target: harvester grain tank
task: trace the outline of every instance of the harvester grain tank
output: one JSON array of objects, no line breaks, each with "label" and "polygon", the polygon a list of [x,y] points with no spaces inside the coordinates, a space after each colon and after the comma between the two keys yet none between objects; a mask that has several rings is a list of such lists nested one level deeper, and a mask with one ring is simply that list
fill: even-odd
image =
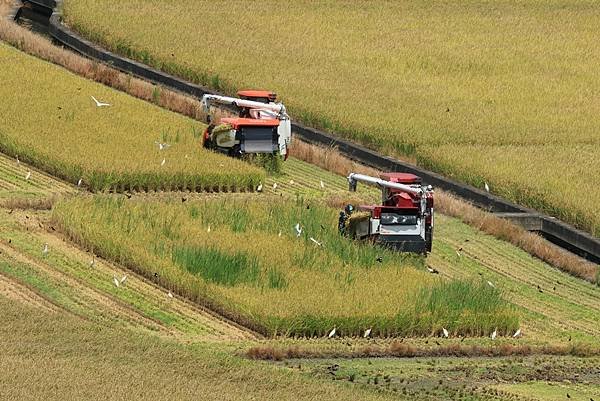
[{"label": "harvester grain tank", "polygon": [[412,174],[402,173],[384,173],[378,178],[360,174],[351,173],[348,177],[349,186],[351,191],[355,191],[359,181],[379,187],[382,193],[382,200],[381,205],[362,205],[357,208],[351,205],[346,206],[345,210],[340,212],[339,229],[342,234],[358,239],[369,239],[377,243],[400,251],[420,253],[431,252],[434,220],[434,194],[431,186],[424,186],[420,177]]},{"label": "harvester grain tank", "polygon": [[204,146],[236,157],[245,154],[259,153],[278,154],[286,158],[291,144],[291,122],[284,105],[276,101],[276,94],[270,91],[250,90],[238,91],[238,98],[207,94],[202,97],[201,103],[205,111],[210,117],[211,106],[223,107],[238,114],[237,118],[222,118],[218,121],[210,123],[204,134]]}]

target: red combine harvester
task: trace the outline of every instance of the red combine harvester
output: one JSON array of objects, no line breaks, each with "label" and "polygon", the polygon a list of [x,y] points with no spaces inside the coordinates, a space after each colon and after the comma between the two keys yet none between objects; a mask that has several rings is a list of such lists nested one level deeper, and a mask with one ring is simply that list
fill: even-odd
[{"label": "red combine harvester", "polygon": [[207,94],[203,96],[201,103],[205,111],[209,113],[212,106],[217,105],[238,113],[238,118],[223,118],[209,125],[204,134],[204,146],[227,154],[236,157],[246,154],[257,153],[278,154],[286,158],[291,141],[291,124],[290,119],[283,104],[276,102],[276,94],[270,91],[252,90],[238,91],[238,98]]},{"label": "red combine harvester", "polygon": [[358,239],[370,239],[377,243],[400,251],[426,254],[431,251],[434,219],[434,212],[433,208],[434,196],[432,186],[423,186],[421,178],[412,174],[402,173],[387,173],[381,174],[381,179],[360,174],[351,173],[348,177],[350,190],[355,192],[358,181],[378,186],[382,191],[382,205],[360,205],[357,210],[351,205],[346,206],[345,210],[340,213],[338,229],[344,235]]}]

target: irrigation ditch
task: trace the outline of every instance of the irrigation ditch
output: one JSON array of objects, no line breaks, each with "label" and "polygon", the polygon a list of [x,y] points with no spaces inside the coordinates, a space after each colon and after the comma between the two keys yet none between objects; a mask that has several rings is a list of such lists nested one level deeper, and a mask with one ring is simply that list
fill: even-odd
[{"label": "irrigation ditch", "polygon": [[[551,242],[592,262],[600,264],[600,240],[591,235],[555,218],[525,207],[521,206],[472,186],[458,182],[422,168],[381,154],[365,147],[337,137],[333,134],[325,132],[294,122],[292,126],[293,133],[303,140],[312,144],[334,147],[342,154],[357,162],[380,170],[412,173],[421,177],[425,183],[452,193],[497,216],[512,221],[529,231],[536,232]],[[206,93],[215,94],[219,93],[205,87],[191,83],[138,62],[115,54],[83,38],[61,23],[62,0],[22,0],[23,6],[15,11],[14,19],[22,18],[28,21],[25,25],[38,32],[49,35],[55,42],[85,56],[107,64],[126,73],[131,74],[158,85],[199,98]]]}]

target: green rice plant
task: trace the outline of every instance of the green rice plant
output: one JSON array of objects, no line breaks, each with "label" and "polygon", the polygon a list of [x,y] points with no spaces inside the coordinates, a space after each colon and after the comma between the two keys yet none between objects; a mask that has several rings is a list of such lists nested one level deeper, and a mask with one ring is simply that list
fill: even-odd
[{"label": "green rice plant", "polygon": [[[109,190],[116,191],[143,190],[181,190],[202,191],[252,189],[264,178],[264,172],[246,163],[204,150],[197,139],[197,132],[203,128],[199,123],[67,72],[56,66],[24,54],[0,43],[0,69],[3,75],[0,90],[3,106],[0,110],[0,151],[36,166],[53,175],[74,183],[82,179],[83,186],[93,191]],[[92,97],[112,105],[108,107],[96,107]],[[155,142],[168,143],[169,147],[161,151]]]},{"label": "green rice plant", "polygon": [[[495,180],[503,195],[550,212],[556,210],[561,217],[589,231],[588,221],[600,199],[598,190],[586,191],[586,205],[575,202],[567,208],[560,199],[573,199],[572,186],[547,181],[565,182],[580,172],[582,156],[572,163],[567,155],[577,154],[579,146],[589,147],[593,169],[582,169],[581,181],[595,183],[598,176],[599,142],[596,122],[600,99],[591,88],[600,87],[597,67],[600,50],[596,45],[600,25],[597,13],[588,5],[570,0],[503,2],[462,1],[446,2],[397,2],[374,0],[313,2],[309,0],[285,1],[262,0],[257,3],[204,0],[137,0],[124,2],[117,0],[68,0],[63,8],[68,25],[104,46],[174,74],[231,94],[244,87],[264,87],[279,92],[293,118],[336,133],[388,154],[415,156],[437,171],[474,183],[488,180],[490,170],[495,170]],[[531,179],[529,152],[510,154],[507,148],[498,157],[465,170],[464,163],[470,160],[459,151],[474,145],[489,149],[495,147],[529,147],[543,163],[532,167],[542,181]],[[444,155],[449,145],[458,149],[450,162]],[[211,37],[210,41],[198,41],[197,37]],[[279,55],[259,58],[257,54]],[[209,18],[210,24],[197,24]],[[254,29],[248,33],[248,20]],[[561,157],[554,158],[557,148]]]},{"label": "green rice plant", "polygon": [[[75,241],[103,256],[121,263],[149,277],[158,272],[163,285],[190,299],[203,304],[269,335],[323,335],[336,326],[342,335],[359,335],[369,326],[375,335],[427,335],[439,329],[440,324],[453,328],[458,333],[486,334],[496,329],[508,331],[517,327],[516,313],[497,291],[488,291],[468,282],[453,286],[425,271],[422,257],[397,253],[368,243],[353,241],[337,233],[337,211],[316,203],[308,203],[300,198],[295,202],[278,196],[254,198],[209,198],[186,202],[149,200],[139,201],[105,196],[61,200],[53,210],[53,221]],[[444,292],[449,292],[447,315],[441,305]],[[295,225],[302,227],[302,233],[298,236]],[[491,297],[487,304],[482,297]]]}]

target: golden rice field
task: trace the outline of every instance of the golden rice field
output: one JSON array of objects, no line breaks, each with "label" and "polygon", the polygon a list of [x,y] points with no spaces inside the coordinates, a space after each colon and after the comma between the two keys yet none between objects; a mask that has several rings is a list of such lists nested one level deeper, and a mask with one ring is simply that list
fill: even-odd
[{"label": "golden rice field", "polygon": [[597,145],[580,144],[569,147],[559,145],[537,146],[518,146],[514,145],[498,146],[473,145],[469,146],[457,145],[428,146],[422,148],[419,157],[421,164],[453,177],[470,182],[482,187],[486,181],[493,183],[491,188],[492,192],[531,206],[539,210],[545,210],[554,216],[574,223],[578,226],[600,237],[600,216],[598,202],[600,198],[600,187],[597,182],[600,177],[600,160]]},{"label": "golden rice field", "polygon": [[[496,330],[505,334],[518,326],[517,312],[501,297],[501,292],[480,281],[444,281],[426,272],[420,257],[399,254],[367,244],[358,244],[338,235],[336,225],[337,211],[322,206],[275,196],[260,200],[238,199],[211,199],[183,202],[136,201],[111,197],[78,198],[59,203],[53,210],[53,219],[73,240],[98,254],[121,263],[149,277],[158,272],[161,285],[269,335],[294,335],[322,336],[335,327],[341,335],[360,335],[367,328],[372,327],[374,336],[427,335],[440,332],[442,327],[458,334],[482,335]],[[298,237],[295,224],[301,224],[302,232]]]},{"label": "golden rice field", "polygon": [[[72,74],[56,66],[24,54],[13,48],[0,44],[0,69],[2,73],[0,120],[0,151],[37,167],[53,175],[74,183],[82,179],[82,186],[91,190],[155,190],[159,189],[214,190],[252,189],[264,178],[264,171],[245,163],[203,150],[201,146],[201,134],[204,127],[199,123]],[[91,97],[109,103],[111,107],[97,107]],[[155,142],[167,143],[171,146],[161,151]],[[28,172],[23,172],[21,180],[25,180]]]},{"label": "golden rice field", "polygon": [[[592,2],[563,0],[510,2],[492,1],[419,2],[395,1],[285,1],[235,2],[196,0],[127,0],[66,0],[64,9],[67,23],[91,39],[102,42],[107,47],[167,71],[229,93],[241,87],[263,87],[277,91],[295,118],[339,133],[389,154],[416,155],[433,167],[444,164],[443,171],[476,185],[485,179],[502,194],[559,215],[587,230],[597,230],[585,223],[594,211],[588,205],[600,201],[599,191],[585,191],[590,202],[570,205],[568,209],[561,199],[574,197],[570,186],[561,185],[580,172],[582,157],[576,153],[577,146],[588,145],[594,159],[599,158],[597,116],[600,109],[598,65],[600,60],[599,33],[600,11]],[[423,150],[423,146],[484,146],[499,157],[484,159],[493,166],[465,171],[460,155],[445,163],[453,155]],[[520,167],[530,163],[529,146],[552,169],[537,168],[545,184],[542,191],[556,196],[539,195],[541,185]],[[581,181],[596,182],[598,168],[585,170]],[[506,155],[508,147],[524,149]],[[557,148],[566,151],[555,158]],[[576,154],[575,161],[564,155]]]}]

